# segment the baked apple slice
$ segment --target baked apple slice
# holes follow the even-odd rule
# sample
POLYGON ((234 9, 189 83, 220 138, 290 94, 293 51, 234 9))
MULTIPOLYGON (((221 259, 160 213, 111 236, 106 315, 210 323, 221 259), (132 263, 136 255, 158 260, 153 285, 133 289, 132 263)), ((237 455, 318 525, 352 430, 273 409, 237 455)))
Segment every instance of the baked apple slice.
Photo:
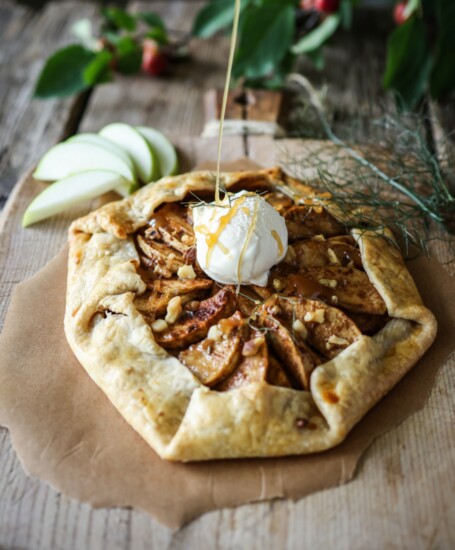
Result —
POLYGON ((300 338, 304 338, 309 345, 322 355, 330 359, 334 357, 351 344, 362 334, 358 327, 345 313, 318 300, 311 300, 303 298, 292 300, 277 297, 274 303, 280 309, 282 317, 286 321, 286 325, 293 328, 294 337, 296 332, 300 338))
POLYGON ((145 231, 145 237, 149 239, 162 241, 182 254, 195 244, 195 238, 193 228, 188 222, 185 215, 185 209, 176 204, 167 204, 154 215, 150 223, 151 227, 145 231))
POLYGON ((155 341, 165 349, 177 349, 185 347, 206 337, 211 326, 216 324, 222 319, 231 315, 233 311, 235 303, 235 295, 231 288, 225 286, 213 296, 205 300, 201 301, 196 311, 183 311, 176 322, 160 332, 154 331, 155 341))
POLYGON ((282 358, 283 363, 297 388, 309 390, 309 382, 311 373, 322 360, 310 348, 305 342, 303 338, 294 337, 290 330, 276 317, 276 300, 273 296, 271 299, 267 300, 261 308, 256 322, 260 326, 267 329, 267 338, 272 348, 278 356, 282 358))
POLYGON ((228 377, 235 369, 240 359, 244 342, 244 338, 247 330, 245 320, 240 312, 236 312, 233 316, 220 322, 218 325, 214 325, 208 334, 207 338, 196 344, 191 345, 187 350, 181 352, 178 357, 180 361, 188 367, 203 384, 212 387, 228 377))
POLYGON ((169 302, 173 297, 180 296, 182 305, 201 298, 204 292, 211 289, 213 282, 208 279, 194 279, 190 280, 168 279, 159 279, 151 282, 151 288, 143 295, 136 297, 134 303, 138 310, 149 318, 149 320, 154 320, 166 312, 169 302))
POLYGON ((303 269, 309 267, 314 267, 332 265, 346 266, 351 265, 361 269, 363 268, 359 250, 355 245, 353 238, 351 242, 346 242, 335 237, 324 240, 318 240, 310 239, 297 241, 292 244, 292 248, 295 255, 294 265, 299 269, 303 269))
POLYGON ((292 241, 299 239, 307 239, 320 234, 327 236, 332 236, 340 234, 344 232, 343 226, 332 216, 326 210, 321 207, 316 207, 297 205, 291 208, 284 213, 286 224, 288 231, 289 240, 292 241))
POLYGON ((302 274, 309 279, 314 282, 325 287, 324 297, 330 294, 330 303, 337 306, 352 312, 379 315, 384 315, 387 311, 386 304, 368 277, 365 272, 359 270, 351 267, 331 266, 322 266, 320 267, 311 267, 301 270, 302 274))
POLYGON ((138 235, 136 240, 139 250, 142 263, 147 267, 151 269, 156 276, 160 277, 169 278, 176 274, 180 268, 185 265, 182 255, 178 251, 173 252, 169 251, 169 247, 165 244, 149 240, 140 235, 138 235))

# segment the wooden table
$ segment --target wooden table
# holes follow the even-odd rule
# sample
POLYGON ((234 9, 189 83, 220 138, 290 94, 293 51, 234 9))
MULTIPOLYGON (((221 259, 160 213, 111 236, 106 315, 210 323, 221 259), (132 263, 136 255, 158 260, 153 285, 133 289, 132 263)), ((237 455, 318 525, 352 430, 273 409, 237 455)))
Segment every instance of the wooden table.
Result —
MULTIPOLYGON (((276 501, 209 513, 174 534, 145 514, 127 509, 96 510, 67 498, 24 473, 12 447, 8 431, 0 428, 0 548, 111 548, 347 548, 453 548, 455 544, 455 494, 454 444, 455 384, 451 360, 443 368, 426 407, 372 445, 365 454, 354 480, 347 485, 313 495, 298 502, 276 501)), ((80 17, 97 17, 94 5, 72 0, 48 4, 39 12, 7 0, 0 4, 0 200, 6 205, 0 218, 0 294, 0 327, 3 323, 13 285, 33 274, 53 256, 64 241, 69 218, 87 210, 87 204, 26 232, 19 227, 23 209, 36 191, 21 185, 12 188, 22 173, 31 167, 54 142, 77 131, 96 131, 113 120, 152 125, 169 133, 179 144, 184 137, 187 153, 186 165, 215 155, 213 142, 204 152, 191 148, 191 136, 199 136, 204 124, 203 94, 206 89, 222 85, 228 49, 227 40, 219 38, 191 43, 192 61, 175 66, 167 79, 120 79, 80 98, 34 102, 30 96, 44 57, 71 40, 69 28, 80 17)), ((329 67, 321 76, 306 68, 315 82, 329 82, 336 121, 354 116, 366 121, 382 98, 378 75, 382 70, 385 49, 382 22, 374 28, 343 36, 328 49, 329 67)), ((171 28, 186 31, 202 2, 158 1, 139 4, 162 14, 171 28)), ((261 158, 261 138, 250 139, 233 138, 226 143, 226 158, 234 159, 247 153, 266 164, 271 160, 261 158)))

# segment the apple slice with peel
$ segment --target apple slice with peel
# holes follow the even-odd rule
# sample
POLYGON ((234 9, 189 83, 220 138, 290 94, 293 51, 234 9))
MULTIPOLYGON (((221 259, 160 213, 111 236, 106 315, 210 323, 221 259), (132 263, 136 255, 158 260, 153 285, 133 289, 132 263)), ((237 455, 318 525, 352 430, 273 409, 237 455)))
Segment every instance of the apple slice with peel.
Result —
POLYGON ((24 214, 22 222, 23 228, 32 224, 45 219, 63 211, 68 208, 82 201, 94 198, 109 191, 122 189, 127 194, 132 183, 118 173, 106 170, 89 170, 84 172, 80 172, 60 180, 50 185, 35 198, 28 207, 24 214))
MULTIPOLYGON (((74 142, 91 143, 95 145, 101 146, 111 151, 127 163, 133 173, 135 169, 130 156, 124 149, 115 143, 94 133, 81 133, 73 136, 68 139, 67 142, 74 142)), ((135 183, 128 188, 123 185, 116 189, 117 192, 124 197, 128 196, 139 188, 139 184, 135 183)))
POLYGON ((179 168, 178 163, 178 159, 176 151, 173 145, 167 137, 157 130, 149 127, 139 126, 135 128, 146 140, 158 158, 162 178, 163 177, 177 174, 179 168))
POLYGON ((152 149, 142 135, 134 128, 124 123, 113 123, 104 127, 99 133, 100 136, 112 141, 125 150, 131 158, 141 181, 147 183, 156 179, 159 177, 159 169, 158 162, 152 149))
POLYGON ((33 175, 37 179, 45 181, 53 181, 62 179, 74 174, 91 170, 106 170, 117 173, 131 182, 136 182, 136 177, 134 172, 124 160, 108 149, 92 143, 74 142, 65 142, 52 147, 43 157, 39 163, 33 175))
POLYGON ((89 143, 103 147, 110 150, 118 156, 128 164, 132 170, 134 170, 134 166, 131 158, 127 152, 121 147, 115 143, 94 133, 81 133, 73 136, 66 140, 68 142, 76 142, 89 143))

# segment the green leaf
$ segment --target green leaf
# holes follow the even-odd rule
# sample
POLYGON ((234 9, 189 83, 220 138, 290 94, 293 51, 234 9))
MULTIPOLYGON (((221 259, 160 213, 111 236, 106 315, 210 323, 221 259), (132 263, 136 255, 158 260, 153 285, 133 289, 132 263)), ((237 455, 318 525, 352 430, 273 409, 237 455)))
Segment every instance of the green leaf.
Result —
MULTIPOLYGON (((202 38, 209 38, 219 31, 232 25, 234 17, 234 0, 214 0, 203 7, 197 14, 193 24, 192 35, 202 38)), ((250 4, 252 0, 242 0, 241 5, 241 12, 250 4)))
POLYGON ((83 73, 83 78, 87 85, 91 86, 111 81, 112 79, 112 75, 111 64, 113 57, 112 53, 106 50, 102 50, 96 54, 95 58, 88 64, 83 73))
POLYGON ((140 12, 136 14, 137 19, 141 20, 146 23, 150 27, 156 27, 165 30, 165 26, 164 22, 161 17, 157 14, 152 12, 140 12))
POLYGON ((420 5, 420 0, 408 0, 404 10, 403 15, 405 19, 409 18, 413 13, 419 9, 420 5))
POLYGON ((324 69, 325 63, 322 47, 311 51, 306 54, 312 62, 316 69, 320 71, 324 69))
POLYGON ((335 13, 325 18, 321 24, 298 41, 291 49, 293 53, 298 54, 311 52, 319 48, 334 34, 341 22, 341 18, 339 13, 335 13))
POLYGON ((79 92, 88 88, 90 86, 84 81, 83 72, 95 57, 95 53, 79 45, 70 45, 54 53, 47 61, 39 77, 34 93, 34 97, 39 98, 62 97, 68 96, 79 92))
POLYGON ((168 44, 169 40, 168 41, 168 36, 165 29, 160 28, 158 27, 154 27, 156 28, 152 28, 146 33, 146 37, 155 40, 158 44, 163 45, 168 44))
POLYGON ((109 25, 116 29, 123 29, 129 31, 134 31, 136 28, 136 21, 134 17, 125 11, 119 8, 115 7, 111 7, 102 9, 102 14, 106 20, 109 25))
POLYGON ((96 49, 97 41, 93 35, 92 23, 90 19, 85 18, 77 21, 71 26, 71 31, 74 36, 82 43, 82 45, 88 49, 96 49))
POLYGON ((288 51, 294 34, 295 26, 294 8, 290 4, 275 2, 270 2, 257 7, 251 7, 245 13, 238 49, 233 69, 233 73, 235 77, 243 76, 250 79, 260 78, 274 73, 277 66, 283 59, 288 51))
POLYGON ((438 31, 436 40, 434 66, 430 78, 430 88, 431 94, 434 99, 440 99, 455 89, 455 31, 455 3, 451 0, 436 0, 436 13, 438 25, 438 31))
POLYGON ((352 24, 352 18, 353 6, 350 0, 341 0, 339 11, 341 19, 341 24, 344 29, 350 29, 352 24))
POLYGON ((122 36, 116 32, 108 31, 110 30, 104 30, 106 31, 102 32, 102 37, 106 39, 109 43, 115 46, 117 46, 121 40, 122 36))
POLYGON ((402 107, 406 109, 413 109, 424 94, 431 69, 432 61, 430 51, 428 47, 424 22, 415 14, 402 25, 395 28, 388 40, 386 69, 383 79, 383 88, 394 90, 402 107))
POLYGON ((296 58, 296 56, 288 52, 280 63, 276 67, 274 73, 271 75, 255 79, 246 79, 244 82, 244 86, 248 88, 280 89, 285 85, 287 75, 292 71, 296 58))
POLYGON ((117 70, 123 74, 132 74, 138 72, 140 69, 142 61, 142 48, 131 36, 125 36, 118 40, 116 54, 117 52, 117 70))

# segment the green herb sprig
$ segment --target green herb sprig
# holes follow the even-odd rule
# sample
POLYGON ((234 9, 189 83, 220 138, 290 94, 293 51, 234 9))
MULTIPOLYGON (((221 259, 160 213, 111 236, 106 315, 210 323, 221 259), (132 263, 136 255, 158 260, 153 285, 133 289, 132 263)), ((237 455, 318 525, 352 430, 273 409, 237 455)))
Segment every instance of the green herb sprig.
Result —
POLYGON ((430 150, 424 132, 424 122, 419 115, 388 114, 374 122, 378 135, 373 134, 369 143, 365 143, 360 147, 353 146, 335 135, 327 119, 324 108, 316 91, 303 75, 292 75, 289 81, 297 83, 304 89, 311 105, 316 112, 327 138, 335 146, 328 157, 326 143, 322 142, 320 148, 296 156, 283 152, 282 164, 292 173, 304 178, 310 168, 316 174, 317 186, 320 190, 331 194, 331 201, 340 209, 347 221, 348 226, 369 229, 378 229, 378 219, 382 227, 390 227, 398 234, 408 255, 415 247, 426 250, 431 239, 430 232, 447 241, 455 251, 455 241, 452 224, 455 219, 455 195, 447 182, 448 180, 435 153, 430 150))

